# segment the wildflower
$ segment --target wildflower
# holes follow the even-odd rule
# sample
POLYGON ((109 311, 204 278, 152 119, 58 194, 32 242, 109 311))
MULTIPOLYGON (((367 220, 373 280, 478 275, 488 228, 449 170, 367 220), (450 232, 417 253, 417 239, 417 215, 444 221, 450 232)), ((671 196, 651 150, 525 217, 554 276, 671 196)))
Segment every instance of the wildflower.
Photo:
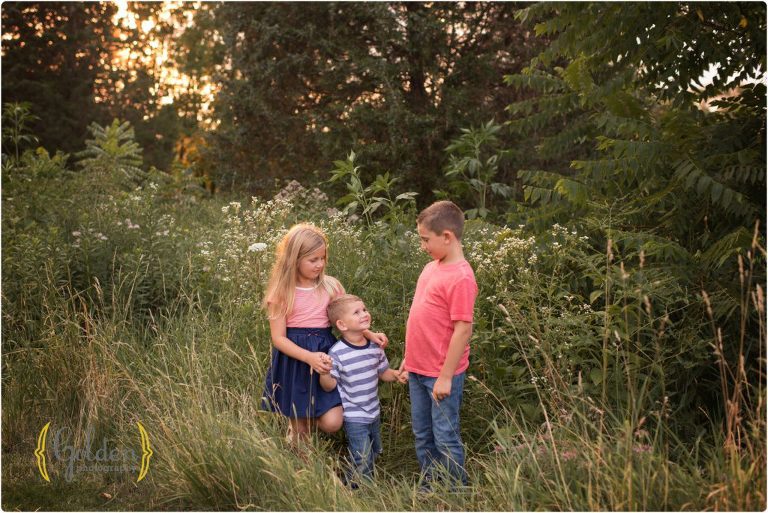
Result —
POLYGON ((633 446, 633 452, 640 454, 643 453, 650 453, 652 450, 652 446, 648 444, 639 444, 641 445, 637 445, 633 446))
POLYGON ((74 237, 79 237, 81 236, 81 232, 79 231, 73 231, 72 234, 74 237))
POLYGON ((257 242, 252 244, 248 247, 248 251, 251 252, 260 252, 264 251, 267 247, 267 244, 262 242, 257 242))
POLYGON ((564 461, 568 461, 575 458, 577 455, 576 451, 572 450, 564 450, 560 455, 563 460, 564 461))
POLYGON ((125 224, 126 224, 128 229, 137 229, 141 227, 137 224, 133 224, 131 220, 128 218, 125 219, 125 224))

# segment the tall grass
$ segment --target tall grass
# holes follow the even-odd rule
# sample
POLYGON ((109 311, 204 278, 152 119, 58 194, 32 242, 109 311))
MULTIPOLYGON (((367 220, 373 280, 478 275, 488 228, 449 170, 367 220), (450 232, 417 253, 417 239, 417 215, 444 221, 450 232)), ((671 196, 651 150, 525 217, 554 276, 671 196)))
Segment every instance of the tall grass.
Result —
POLYGON ((419 494, 407 391, 399 385, 382 384, 384 453, 378 461, 376 482, 353 492, 337 479, 345 452, 343 435, 318 435, 299 450, 285 443, 286 421, 259 408, 270 345, 267 321, 258 306, 275 241, 296 219, 313 218, 331 237, 330 272, 370 305, 375 327, 390 334, 389 359, 395 366, 401 358, 405 315, 418 274, 425 261, 413 231, 389 237, 383 225, 373 234, 326 212, 326 205, 297 209, 288 200, 255 201, 248 206, 210 199, 197 219, 186 206, 160 202, 145 188, 141 201, 116 202, 97 217, 70 213, 70 230, 92 228, 115 244, 108 249, 95 244, 88 254, 61 228, 46 221, 25 237, 15 224, 3 233, 3 448, 5 461, 22 462, 32 454, 37 433, 45 422, 72 427, 74 443, 81 443, 89 429, 127 446, 137 445, 136 420, 146 426, 155 453, 147 479, 136 485, 131 475, 80 475, 82 489, 110 490, 105 504, 77 498, 79 488, 59 486, 62 470, 52 461, 52 485, 42 485, 33 465, 3 465, 3 507, 30 509, 47 505, 55 495, 74 508, 273 510, 765 510, 765 303, 759 268, 766 255, 757 232, 739 275, 738 338, 729 338, 717 313, 720 295, 702 293, 681 307, 677 290, 661 270, 635 257, 601 249, 572 230, 553 229, 550 241, 524 236, 522 231, 475 222, 468 224, 465 245, 482 287, 462 417, 470 486, 462 490, 438 489, 432 494, 419 494), (684 343, 708 348, 708 360, 717 374, 720 404, 697 416, 681 398, 674 375, 685 372, 684 343), (127 217, 144 227, 167 214, 177 220, 167 239, 156 224, 140 235, 114 223, 127 217), (699 341, 689 323, 693 308, 709 312, 705 335, 699 341), (603 294, 590 301, 577 293, 583 275, 599 283, 603 294), (267 252, 248 252, 249 243, 267 242, 267 252), (20 257, 31 247, 45 248, 25 261, 20 257), (86 274, 83 262, 97 262, 86 274))

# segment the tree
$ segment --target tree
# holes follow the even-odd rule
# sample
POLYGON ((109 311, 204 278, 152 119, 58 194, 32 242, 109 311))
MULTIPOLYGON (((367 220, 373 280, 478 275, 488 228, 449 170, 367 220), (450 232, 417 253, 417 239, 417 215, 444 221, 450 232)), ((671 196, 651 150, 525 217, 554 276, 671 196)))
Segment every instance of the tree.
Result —
POLYGON ((216 31, 223 39, 227 69, 222 71, 222 88, 215 107, 221 124, 211 143, 212 150, 227 167, 222 170, 230 184, 249 182, 254 190, 268 191, 276 178, 323 179, 332 162, 354 150, 370 177, 389 171, 404 180, 400 182, 419 193, 420 201, 429 202, 446 158, 443 149, 462 125, 488 121, 488 112, 499 112, 517 93, 503 86, 501 75, 519 70, 532 50, 528 31, 520 28, 513 18, 515 5, 506 3, 225 3, 215 11, 216 31))
POLYGON ((94 95, 94 83, 101 72, 113 41, 111 17, 116 10, 114 4, 103 2, 82 3, 70 2, 4 2, 2 6, 2 93, 4 102, 29 102, 32 113, 40 118, 31 128, 39 138, 41 144, 51 150, 60 149, 69 153, 81 145, 91 121, 103 121, 107 113, 94 95))
MULTIPOLYGON (((746 257, 754 240, 765 241, 765 134, 766 5, 751 3, 577 3, 536 4, 520 11, 517 16, 539 34, 551 37, 551 44, 535 58, 524 72, 506 77, 508 85, 537 93, 533 99, 511 103, 508 127, 523 141, 532 141, 537 154, 519 173, 525 184, 523 218, 535 230, 559 221, 579 226, 605 245, 604 236, 624 262, 640 261, 640 269, 626 269, 655 277, 649 293, 666 298, 653 304, 655 315, 669 317, 668 329, 680 334, 671 348, 663 373, 676 384, 677 400, 696 402, 705 412, 719 385, 712 373, 708 343, 712 336, 700 294, 704 290, 717 297, 713 318, 726 340, 744 340, 743 353, 737 344, 726 347, 727 358, 747 357, 748 372, 760 372, 756 355, 756 319, 739 317, 741 294, 737 256, 746 257), (710 84, 702 78, 712 65, 717 68, 710 84), (684 364, 672 357, 677 350, 688 355, 684 364)), ((764 254, 750 255, 758 263, 756 281, 765 283, 764 254)), ((587 297, 598 284, 591 283, 578 292, 587 297)), ((642 347, 638 351, 652 354, 654 347, 642 347)), ((517 213, 509 220, 520 223, 517 213)))
POLYGON ((643 206, 639 215, 658 219, 676 240, 690 241, 703 233, 710 234, 698 243, 727 235, 735 224, 751 226, 765 209, 765 196, 758 189, 765 186, 765 129, 764 86, 760 81, 765 69, 765 7, 757 4, 729 4, 721 10, 709 4, 538 4, 518 13, 522 20, 538 20, 535 31, 555 37, 552 44, 534 59, 525 73, 506 77, 509 85, 531 88, 540 94, 537 98, 510 105, 512 130, 525 137, 548 133, 537 140, 539 153, 556 164, 543 172, 520 172, 527 181, 526 197, 531 203, 562 207, 569 217, 587 207, 587 198, 598 192, 606 199, 630 195, 629 203, 643 206), (721 63, 710 85, 694 87, 713 63, 721 63), (576 157, 557 148, 581 147, 576 157), (601 19, 599 26, 590 26, 587 20, 601 19), (565 66, 550 66, 558 59, 565 66), (701 102, 709 101, 709 107, 701 109, 701 102), (756 80, 743 82, 750 74, 756 80))
POLYGON ((211 8, 208 3, 195 7, 190 4, 171 5, 159 2, 130 2, 127 9, 116 21, 114 29, 120 42, 113 49, 103 77, 99 79, 97 90, 112 117, 130 121, 135 130, 137 142, 145 149, 144 160, 146 165, 169 170, 174 159, 178 157, 176 149, 179 141, 194 134, 200 128, 203 99, 201 92, 213 67, 196 61, 208 46, 206 40, 189 37, 200 32, 190 20, 202 22, 211 8))
POLYGON ((182 43, 177 40, 191 13, 188 7, 182 6, 172 9, 162 2, 130 2, 124 17, 118 19, 116 6, 110 3, 42 2, 5 2, 2 9, 3 39, 3 98, 27 102, 40 121, 33 127, 44 147, 69 151, 80 149, 90 122, 103 124, 114 118, 130 121, 135 128, 137 141, 146 149, 145 164, 168 170, 174 157, 177 140, 192 134, 198 129, 198 116, 201 110, 200 77, 191 75, 192 66, 183 66, 190 80, 183 92, 178 82, 185 78, 175 71, 189 60, 185 55, 199 52, 181 52, 182 43))

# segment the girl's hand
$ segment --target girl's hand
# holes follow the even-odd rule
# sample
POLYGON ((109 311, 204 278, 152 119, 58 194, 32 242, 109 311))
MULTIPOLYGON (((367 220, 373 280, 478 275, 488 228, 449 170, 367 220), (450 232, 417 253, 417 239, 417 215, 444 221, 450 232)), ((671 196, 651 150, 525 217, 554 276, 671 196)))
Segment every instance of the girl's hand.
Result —
POLYGON ((326 353, 320 352, 314 352, 307 358, 306 362, 312 369, 315 372, 322 375, 329 373, 332 367, 332 360, 326 353))
POLYGON ((371 332, 370 340, 376 343, 383 349, 388 345, 388 337, 384 333, 378 332, 371 332))

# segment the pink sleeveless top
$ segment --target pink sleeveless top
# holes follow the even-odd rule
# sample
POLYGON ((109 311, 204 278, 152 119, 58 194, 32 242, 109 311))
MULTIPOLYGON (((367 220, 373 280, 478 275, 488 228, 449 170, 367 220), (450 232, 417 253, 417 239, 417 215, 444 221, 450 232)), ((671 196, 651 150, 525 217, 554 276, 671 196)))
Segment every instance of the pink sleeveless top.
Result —
POLYGON ((322 287, 318 286, 313 288, 304 288, 296 287, 293 308, 286 320, 286 327, 321 328, 330 327, 330 322, 327 313, 327 307, 331 298, 327 291, 322 287))

